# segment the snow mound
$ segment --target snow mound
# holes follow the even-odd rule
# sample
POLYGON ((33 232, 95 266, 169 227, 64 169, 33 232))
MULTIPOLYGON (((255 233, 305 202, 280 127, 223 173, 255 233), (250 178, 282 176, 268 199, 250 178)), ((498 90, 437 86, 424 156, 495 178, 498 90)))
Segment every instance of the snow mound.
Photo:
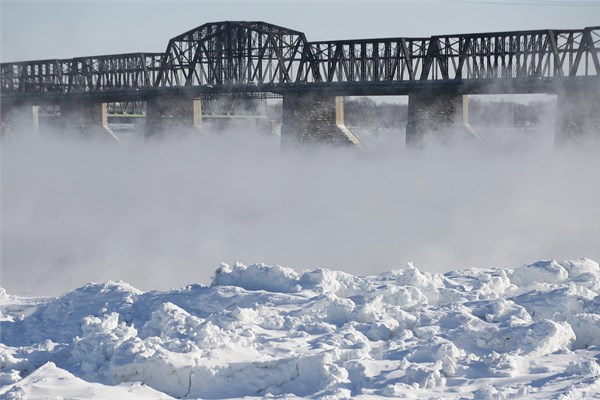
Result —
POLYGON ((55 342, 62 342, 70 340, 81 333, 81 322, 87 315, 101 316, 111 312, 116 312, 123 316, 127 316, 131 307, 135 300, 142 292, 123 282, 109 281, 101 284, 91 283, 59 297, 49 299, 49 301, 40 303, 33 313, 26 318, 16 321, 13 328, 4 332, 2 337, 3 343, 23 343, 24 338, 29 345, 44 340, 51 340, 55 342))
POLYGON ((423 272, 411 264, 376 276, 359 276, 321 268, 299 274, 289 268, 259 264, 220 265, 210 286, 192 285, 166 292, 142 292, 122 282, 91 284, 53 298, 18 298, 0 290, 0 398, 15 399, 68 398, 313 398, 491 398, 592 398, 600 396, 600 280, 600 266, 590 259, 564 261, 541 261, 514 269, 470 269, 442 274, 423 272))
POLYGON ((589 288, 597 291, 600 287, 600 267, 598 263, 590 259, 582 258, 576 260, 558 261, 554 260, 546 261, 541 261, 531 264, 522 266, 515 269, 511 278, 513 283, 522 288, 526 288, 542 284, 556 284, 564 282, 568 279, 569 281, 589 288))
POLYGON ((367 285, 364 279, 339 271, 333 271, 326 269, 320 268, 313 271, 305 272, 300 279, 300 284, 303 289, 311 289, 319 291, 323 293, 329 293, 346 297, 362 292, 366 287, 367 285))
POLYGON ((110 399, 135 400, 146 399, 163 400, 174 398, 137 382, 133 383, 123 383, 112 386, 108 386, 92 382, 87 382, 62 369, 58 368, 54 363, 48 362, 17 383, 0 389, 0 394, 3 399, 10 400, 36 400, 59 399, 110 399))
POLYGON ((526 287, 536 283, 547 283, 551 284, 555 283, 564 282, 569 276, 568 272, 561 264, 554 260, 549 261, 540 261, 533 264, 526 265, 516 268, 510 280, 516 285, 522 287, 526 287))
POLYGON ((233 266, 224 263, 217 269, 211 286, 237 286, 247 290, 266 290, 264 291, 287 293, 296 292, 300 290, 298 283, 298 274, 291 269, 279 266, 272 267, 264 264, 255 264, 248 266, 238 263, 233 266))

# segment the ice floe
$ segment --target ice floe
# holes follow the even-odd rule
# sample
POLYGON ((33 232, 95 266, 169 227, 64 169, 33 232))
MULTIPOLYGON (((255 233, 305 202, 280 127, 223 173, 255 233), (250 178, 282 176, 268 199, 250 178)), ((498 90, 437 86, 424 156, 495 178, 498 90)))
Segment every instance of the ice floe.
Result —
POLYGON ((597 398, 600 394, 600 266, 589 258, 566 261, 541 261, 511 269, 468 269, 439 274, 422 271, 412 264, 375 276, 358 276, 322 268, 300 273, 283 266, 224 264, 217 269, 210 286, 192 285, 165 292, 143 292, 123 282, 92 283, 56 297, 28 298, 13 296, 0 288, 0 397, 10 399, 75 398, 293 398, 469 398, 484 399, 523 398, 597 398))

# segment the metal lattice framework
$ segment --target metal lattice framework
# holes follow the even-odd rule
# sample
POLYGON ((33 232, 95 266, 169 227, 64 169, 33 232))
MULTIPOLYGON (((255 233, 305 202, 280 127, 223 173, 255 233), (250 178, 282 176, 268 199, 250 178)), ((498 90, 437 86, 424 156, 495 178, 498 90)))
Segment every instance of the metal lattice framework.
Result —
POLYGON ((69 59, 35 61, 11 63, 4 63, 0 65, 1 80, 1 89, 3 93, 61 93, 65 94, 73 93, 107 91, 137 88, 147 88, 153 85, 161 69, 161 63, 162 53, 132 53, 115 55, 84 57, 69 59))
POLYGON ((429 39, 413 39, 400 38, 396 39, 384 39, 320 42, 315 42, 310 44, 315 67, 312 76, 307 76, 307 80, 311 79, 316 82, 354 82, 377 81, 408 81, 419 79, 427 53, 429 39))
MULTIPOLYGON (((5 63, 0 65, 2 98, 25 96, 41 98, 46 95, 129 93, 129 101, 137 101, 136 90, 155 95, 177 88, 199 88, 193 95, 200 96, 220 92, 283 92, 295 88, 323 90, 322 83, 359 84, 367 88, 375 82, 403 84, 444 81, 451 82, 482 81, 486 80, 561 79, 576 77, 600 77, 600 27, 591 27, 579 30, 547 30, 436 36, 428 38, 396 38, 317 42, 307 42, 305 35, 301 32, 262 22, 220 22, 206 24, 171 39, 165 53, 137 53, 68 59, 5 63)), ((116 97, 112 101, 124 100, 116 97)))
POLYGON ((304 33, 261 22, 221 22, 207 24, 171 39, 163 59, 163 68, 155 86, 224 85, 254 83, 258 84, 271 83, 283 83, 298 82, 306 65, 307 43, 304 33))
POLYGON ((600 27, 581 30, 557 31, 548 30, 538 31, 436 36, 426 39, 400 38, 309 43, 317 73, 311 78, 318 82, 410 81, 468 79, 513 78, 545 78, 587 76, 600 76, 600 27))

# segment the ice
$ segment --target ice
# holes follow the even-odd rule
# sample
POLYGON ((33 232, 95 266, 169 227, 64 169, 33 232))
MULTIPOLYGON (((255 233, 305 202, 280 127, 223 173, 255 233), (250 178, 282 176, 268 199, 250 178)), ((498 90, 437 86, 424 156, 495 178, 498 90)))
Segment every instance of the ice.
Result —
POLYGON ((15 384, 0 388, 0 394, 5 400, 19 399, 36 400, 59 399, 108 399, 137 400, 146 399, 163 400, 172 399, 172 397, 148 387, 140 383, 123 383, 110 386, 92 382, 87 382, 58 367, 53 362, 48 362, 15 384))
POLYGON ((576 336, 576 339, 573 345, 574 348, 579 349, 584 349, 590 346, 600 346, 600 314, 584 313, 580 313, 572 316, 570 319, 570 324, 576 336))
POLYGON ((536 263, 519 267, 515 269, 511 278, 511 281, 518 286, 523 287, 530 286, 535 283, 556 283, 565 281, 569 275, 566 269, 555 260, 549 261, 540 261, 536 263))
POLYGON ((231 267, 226 264, 222 264, 217 270, 213 279, 212 286, 227 285, 237 286, 249 290, 262 290, 285 293, 292 292, 296 292, 301 289, 298 284, 298 274, 291 269, 279 266, 272 267, 264 264, 255 264, 248 266, 238 263, 231 267))
POLYGON ((368 286, 365 280, 359 277, 354 276, 350 274, 339 271, 333 271, 326 269, 320 268, 313 271, 304 272, 300 279, 301 288, 317 290, 324 293, 329 293, 346 297, 351 295, 361 293, 368 286))
POLYGON ((452 271, 442 275, 421 271, 412 263, 376 276, 356 276, 343 272, 320 268, 299 273, 285 266, 223 264, 216 270, 211 286, 193 285, 164 292, 143 292, 123 282, 92 283, 56 297, 28 298, 13 296, 0 289, 0 398, 15 399, 69 398, 314 398, 449 398, 504 399, 515 398, 592 398, 600 396, 600 268, 594 260, 579 259, 564 261, 540 261, 513 269, 469 269, 452 271))

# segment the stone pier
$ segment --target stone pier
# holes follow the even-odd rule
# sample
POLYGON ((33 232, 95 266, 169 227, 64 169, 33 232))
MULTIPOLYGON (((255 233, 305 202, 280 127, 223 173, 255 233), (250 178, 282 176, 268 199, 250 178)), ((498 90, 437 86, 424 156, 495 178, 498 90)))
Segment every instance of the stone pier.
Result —
POLYGON ((74 133, 83 137, 92 138, 100 138, 105 137, 116 141, 120 140, 108 126, 108 117, 107 106, 105 103, 87 102, 64 102, 60 104, 60 113, 61 127, 65 129, 67 134, 74 133))
POLYGON ((10 136, 16 134, 36 134, 39 130, 39 106, 23 105, 15 105, 7 106, 3 105, 0 109, 1 137, 10 136))
POLYGON ((555 147, 560 147, 570 144, 600 144, 600 86, 594 85, 595 86, 575 90, 564 89, 558 92, 557 105, 557 117, 555 131, 555 147))
POLYGON ((283 97, 282 113, 281 144, 284 148, 298 145, 323 144, 361 146, 361 143, 344 124, 343 97, 337 97, 332 95, 286 94, 283 97))
POLYGON ((468 117, 468 96, 443 93, 422 92, 409 95, 408 116, 406 131, 406 147, 421 147, 429 140, 439 143, 447 143, 454 138, 462 136, 473 138, 480 142, 484 142, 473 130, 469 124, 468 117))
POLYGON ((201 100, 197 99, 180 99, 172 98, 166 99, 156 98, 147 101, 146 114, 146 129, 145 136, 149 138, 154 136, 180 134, 181 133, 198 132, 202 126, 202 115, 201 100))

